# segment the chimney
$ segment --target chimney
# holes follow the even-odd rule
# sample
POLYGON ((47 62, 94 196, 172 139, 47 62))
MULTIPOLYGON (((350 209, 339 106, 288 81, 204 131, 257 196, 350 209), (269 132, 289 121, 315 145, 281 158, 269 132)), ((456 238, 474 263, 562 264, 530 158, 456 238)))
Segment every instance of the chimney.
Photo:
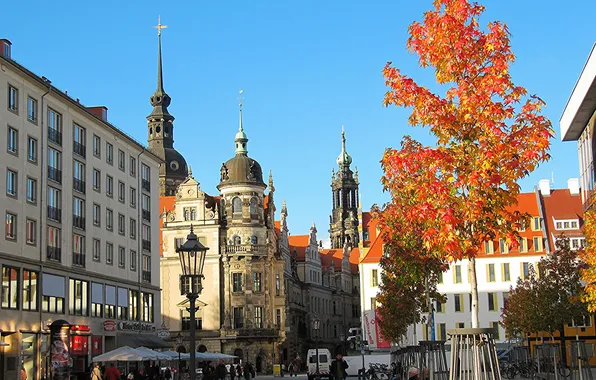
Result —
POLYGON ((7 39, 0 39, 0 55, 8 59, 11 59, 11 47, 12 43, 7 39))
POLYGON ((548 179, 544 179, 539 181, 539 188, 542 195, 546 197, 549 196, 550 196, 550 182, 548 179))
POLYGON ((577 178, 572 178, 568 179, 568 188, 570 192, 571 195, 575 196, 580 195, 580 190, 579 179, 577 178))
POLYGON ((87 110, 95 116, 102 120, 103 121, 107 122, 107 114, 108 108, 105 106, 96 106, 92 107, 86 107, 87 110))

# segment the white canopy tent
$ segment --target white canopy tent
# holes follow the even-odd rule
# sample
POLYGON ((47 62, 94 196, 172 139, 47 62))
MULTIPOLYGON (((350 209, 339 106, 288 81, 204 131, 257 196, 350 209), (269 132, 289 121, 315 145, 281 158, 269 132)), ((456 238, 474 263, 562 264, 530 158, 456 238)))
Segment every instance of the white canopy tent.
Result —
POLYGON ((143 354, 151 357, 150 361, 151 360, 171 360, 170 356, 161 352, 158 352, 148 348, 144 347, 137 347, 139 348, 135 348, 135 350, 143 354))
MULTIPOLYGON (((200 361, 208 361, 225 360, 229 360, 237 358, 237 356, 220 353, 206 352, 196 352, 196 359, 200 361)), ((182 354, 181 355, 181 359, 187 360, 191 357, 189 353, 184 353, 182 354)))
POLYGON ((154 356, 152 357, 137 350, 128 346, 124 346, 100 355, 94 357, 92 361, 99 362, 120 361, 129 362, 151 360, 156 360, 154 356))

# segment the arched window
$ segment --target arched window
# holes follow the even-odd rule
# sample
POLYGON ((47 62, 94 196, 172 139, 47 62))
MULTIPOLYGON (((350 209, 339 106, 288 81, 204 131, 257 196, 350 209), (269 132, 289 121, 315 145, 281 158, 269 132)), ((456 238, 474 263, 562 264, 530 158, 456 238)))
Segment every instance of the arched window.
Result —
POLYGON ((192 220, 196 220, 196 210, 193 206, 193 208, 191 208, 190 215, 190 219, 192 220))
POLYGON ((250 201, 250 214, 252 218, 256 218, 257 216, 257 199, 253 197, 250 201))
POLYGON ((241 245, 241 240, 240 236, 236 235, 234 235, 232 239, 232 244, 235 245, 241 245))
POLYGON ((258 243, 258 239, 256 235, 253 235, 251 238, 251 244, 253 245, 257 245, 258 243))
POLYGON ((242 202, 240 198, 239 197, 235 197, 232 201, 232 213, 241 215, 242 213, 242 202))

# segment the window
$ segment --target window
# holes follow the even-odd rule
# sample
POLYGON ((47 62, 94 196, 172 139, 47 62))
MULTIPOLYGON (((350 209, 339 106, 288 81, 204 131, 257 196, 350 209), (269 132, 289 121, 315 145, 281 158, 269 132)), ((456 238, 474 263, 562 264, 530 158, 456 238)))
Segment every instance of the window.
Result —
POLYGON ((378 270, 376 269, 372 269, 371 280, 371 284, 373 287, 377 287, 378 285, 378 270))
POLYGON ((36 139, 29 136, 28 135, 27 144, 27 159, 28 161, 33 163, 37 163, 38 151, 37 153, 38 147, 38 143, 36 139))
POLYGON ((91 285, 91 317, 96 317, 100 318, 103 317, 104 290, 104 286, 100 283, 96 283, 92 282, 91 285))
POLYGON ((35 179, 28 177, 27 179, 26 198, 27 202, 35 204, 37 200, 37 182, 35 179))
POLYGON ((85 201, 82 199, 73 196, 73 227, 84 230, 85 228, 85 201))
POLYGON ((16 241, 17 239, 17 216, 14 214, 7 212, 6 214, 5 235, 6 239, 16 241))
POLYGON ((23 301, 22 305, 23 310, 34 311, 38 311, 38 299, 37 295, 38 287, 38 280, 39 272, 23 269, 23 301))
POLYGON ((4 309, 18 309, 19 301, 19 286, 20 282, 19 275, 19 269, 6 266, 2 266, 2 272, 1 307, 4 309))
POLYGON ((250 214, 253 219, 258 217, 258 215, 257 210, 258 212, 257 205, 257 199, 253 197, 253 198, 250 199, 250 214))
POLYGON ((83 316, 87 316, 88 312, 88 282, 86 281, 71 278, 69 281, 69 314, 83 316))
POLYGON ((107 242, 106 243, 106 264, 112 265, 113 263, 113 243, 107 242))
POLYGON ((363 231, 363 239, 364 241, 368 241, 369 239, 369 233, 368 228, 364 228, 363 231))
POLYGON ((371 303, 371 310, 376 310, 377 306, 376 297, 371 297, 370 301, 371 303))
POLYGON ((573 229, 578 229, 578 226, 579 224, 577 220, 572 220, 570 223, 570 228, 573 229))
POLYGON ((150 209, 151 209, 150 197, 148 195, 142 194, 142 218, 145 220, 150 221, 151 217, 150 209))
POLYGON ((132 250, 130 252, 130 270, 132 271, 136 271, 137 255, 136 251, 132 250))
POLYGON ((37 122, 38 117, 37 100, 31 97, 28 97, 27 104, 27 116, 28 120, 34 123, 38 123, 37 122))
POLYGON ((150 192, 150 167, 144 164, 142 164, 142 189, 146 191, 150 192))
POLYGON ((125 152, 119 149, 118 152, 118 166, 119 170, 124 171, 125 171, 125 152))
POLYGON ((282 322, 281 321, 281 309, 276 309, 276 324, 279 328, 280 327, 282 322))
POLYGON ((540 231, 541 229, 540 217, 532 217, 532 231, 540 231))
POLYGON ((262 273, 260 272, 253 272, 253 291, 256 292, 261 292, 262 290, 262 273))
POLYGON ((6 186, 6 194, 9 196, 13 197, 17 197, 18 183, 18 177, 17 172, 9 169, 7 169, 6 186))
POLYGON ((143 254, 142 257, 142 280, 146 282, 151 282, 151 257, 152 256, 143 254))
POLYGON ((501 254, 504 254, 509 253, 509 248, 507 243, 506 240, 501 238, 500 240, 499 238, 499 250, 501 254))
POLYGON ((98 228, 101 224, 101 206, 98 204, 93 203, 93 222, 94 226, 98 226, 98 228))
POLYGON ((113 178, 109 175, 107 175, 106 178, 106 195, 109 197, 113 197, 113 178))
POLYGON ((129 290, 129 312, 130 310, 129 318, 131 321, 135 321, 139 320, 139 292, 135 290, 129 290))
POLYGON ((93 169, 93 189, 98 192, 102 191, 101 190, 101 173, 99 170, 95 169, 93 169))
POLYGON ((26 243, 32 245, 36 245, 36 232, 37 230, 36 225, 36 221, 32 219, 27 218, 26 221, 26 243))
POLYGON ((136 223, 136 219, 132 218, 130 218, 130 227, 129 225, 130 233, 130 238, 132 239, 136 239, 136 228, 137 230, 136 223))
POLYGON ((488 300, 488 310, 491 311, 497 311, 498 304, 497 297, 497 293, 493 293, 489 292, 488 294, 487 292, 488 300))
POLYGON ((118 216, 118 233, 121 235, 125 235, 125 217, 124 215, 119 213, 118 216))
POLYGON ((445 311, 445 304, 437 300, 435 300, 435 311, 438 313, 444 313, 445 311))
POLYGON ((101 260, 101 241, 98 239, 93 239, 92 258, 95 261, 100 262, 101 260))
POLYGON ((82 157, 86 157, 86 132, 84 128, 75 123, 73 125, 73 152, 78 155, 82 157))
POLYGON ((463 322, 457 322, 456 324, 456 328, 465 328, 465 323, 463 322))
POLYGON ((494 337, 495 341, 496 341, 500 340, 500 336, 499 332, 500 329, 499 322, 494 322, 494 321, 490 323, 491 327, 494 331, 494 337))
POLYGON ((437 339, 440 340, 445 340, 447 339, 446 328, 446 324, 444 323, 440 323, 438 324, 437 333, 437 339))
POLYGON ((54 220, 60 223, 61 219, 61 194, 60 190, 50 186, 48 186, 48 196, 47 200, 48 204, 48 219, 54 220))
POLYGON ((530 270, 529 272, 530 265, 528 262, 525 262, 521 263, 521 278, 524 280, 529 278, 529 276, 530 270))
POLYGON ((242 212, 242 202, 240 198, 239 197, 235 197, 232 201, 232 210, 233 214, 238 214, 236 215, 241 216, 242 212))
POLYGON ((127 320, 129 315, 129 296, 128 289, 124 288, 118 288, 118 295, 117 293, 118 298, 117 302, 118 306, 117 311, 117 318, 123 320, 127 320))
POLYGON ((130 175, 134 177, 136 176, 136 158, 132 156, 130 156, 129 159, 129 167, 130 175))
POLYGON ((457 284, 461 284, 462 282, 462 278, 461 265, 455 265, 454 270, 454 283, 457 284))
POLYGON ((528 251, 527 246, 527 238, 520 238, 519 241, 519 252, 521 253, 525 253, 528 251))
POLYGON ((437 272, 437 283, 439 284, 443 284, 444 282, 443 276, 443 272, 439 272, 438 274, 437 272))
POLYGON ((85 258, 85 237, 77 234, 73 234, 73 265, 84 267, 86 263, 85 258))
POLYGON ((493 263, 491 264, 487 264, 487 282, 494 282, 496 281, 495 268, 495 264, 493 263))
POLYGON ((18 112, 18 90, 17 88, 10 85, 8 87, 8 109, 14 112, 18 112))
POLYGON ((242 277, 242 273, 234 273, 232 274, 233 288, 233 292, 242 292, 243 290, 242 277))
POLYGON ((126 267, 125 266, 125 247, 119 246, 118 251, 118 266, 122 268, 126 267))
POLYGON ((263 328, 263 307, 259 306, 256 306, 254 310, 255 310, 254 323, 256 328, 263 328))
POLYGON ((511 280, 510 271, 510 264, 508 263, 503 263, 502 266, 502 280, 505 281, 509 281, 511 280))
POLYGON ((93 135, 93 155, 98 158, 102 157, 101 156, 101 139, 97 135, 93 135))
POLYGON ((281 292, 281 285, 280 276, 281 275, 277 274, 275 276, 275 290, 276 296, 280 296, 281 292))
POLYGON ((241 307, 234 307, 233 310, 234 328, 236 329, 240 329, 244 327, 244 322, 243 324, 244 317, 243 308, 241 307))
POLYGON ((461 294, 454 294, 455 313, 456 312, 462 312, 464 311, 463 300, 463 295, 461 294))
POLYGON ((130 187, 130 207, 135 208, 136 208, 136 189, 132 187, 130 187))
POLYGON ((571 249, 573 250, 577 250, 578 249, 583 248, 586 246, 586 242, 585 238, 572 238, 568 239, 570 240, 571 249))
POLYGON ((113 145, 109 143, 106 143, 106 162, 111 165, 113 164, 113 145))
POLYGON ((114 230, 113 229, 113 212, 111 209, 107 209, 106 207, 106 229, 110 231, 114 230))
POLYGON ((81 193, 85 193, 85 164, 82 163, 74 159, 73 164, 73 189, 81 193))
POLYGON ((48 226, 47 229, 47 237, 48 241, 47 252, 47 258, 50 260, 61 261, 61 231, 59 228, 48 226))
POLYGON ((17 155, 18 155, 18 131, 12 127, 8 127, 7 140, 7 151, 12 154, 17 155))
POLYGON ((48 178, 58 183, 61 183, 62 176, 61 165, 61 153, 53 148, 48 148, 48 178))
POLYGON ((109 318, 113 319, 116 318, 116 287, 107 285, 105 287, 105 318, 109 318))
POLYGON ((149 252, 151 251, 151 233, 150 226, 143 224, 142 225, 142 244, 143 250, 145 250, 149 252))
POLYGON ((154 323, 153 300, 153 294, 151 293, 141 292, 141 321, 150 323, 154 323))
POLYGON ((62 119, 61 114, 49 108, 48 109, 48 140, 49 140, 59 145, 62 145, 62 119))
POLYGON ((494 252, 493 242, 491 241, 488 241, 484 242, 484 248, 485 254, 493 254, 494 252))
POLYGON ((537 252, 539 252, 543 251, 543 245, 542 238, 538 237, 534 237, 533 240, 534 251, 537 252))
MULTIPOLYGON (((181 318, 181 329, 182 331, 186 331, 190 330, 191 325, 190 322, 190 315, 188 311, 186 310, 180 310, 181 318)), ((195 326, 196 330, 202 330, 202 318, 197 317, 195 320, 195 326)))

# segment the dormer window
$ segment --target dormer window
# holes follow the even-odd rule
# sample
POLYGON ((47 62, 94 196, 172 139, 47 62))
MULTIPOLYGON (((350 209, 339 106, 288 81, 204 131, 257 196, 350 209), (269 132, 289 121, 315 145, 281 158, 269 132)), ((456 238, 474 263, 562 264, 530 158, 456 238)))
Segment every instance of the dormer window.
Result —
POLYGON ((363 239, 364 241, 368 241, 369 239, 369 235, 368 228, 364 228, 363 231, 363 239))
POLYGON ((555 229, 558 230, 574 230, 579 228, 579 220, 577 219, 572 219, 568 220, 555 220, 555 229))

